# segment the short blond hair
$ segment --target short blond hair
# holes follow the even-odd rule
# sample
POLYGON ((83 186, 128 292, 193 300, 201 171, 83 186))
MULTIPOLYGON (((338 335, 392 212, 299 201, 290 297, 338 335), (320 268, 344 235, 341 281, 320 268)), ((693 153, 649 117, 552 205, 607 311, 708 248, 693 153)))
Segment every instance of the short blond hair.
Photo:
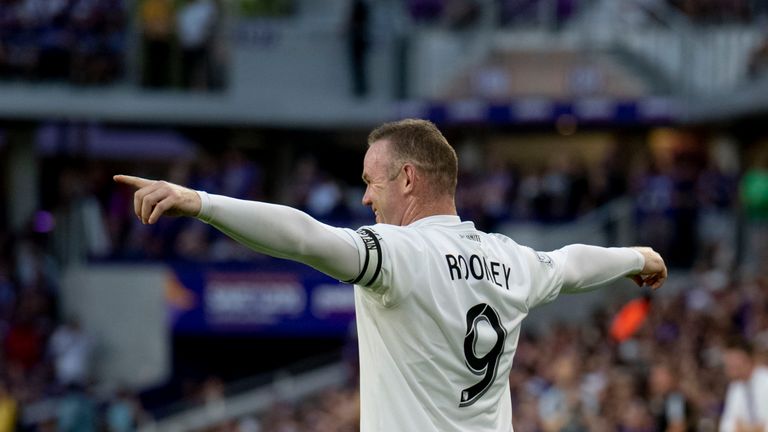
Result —
POLYGON ((399 170, 404 163, 411 163, 428 176, 433 182, 435 192, 455 195, 458 169, 458 159, 455 151, 435 125, 429 121, 418 119, 405 119, 399 121, 386 123, 373 130, 368 137, 368 145, 381 140, 389 140, 392 154, 392 162, 391 171, 399 170))

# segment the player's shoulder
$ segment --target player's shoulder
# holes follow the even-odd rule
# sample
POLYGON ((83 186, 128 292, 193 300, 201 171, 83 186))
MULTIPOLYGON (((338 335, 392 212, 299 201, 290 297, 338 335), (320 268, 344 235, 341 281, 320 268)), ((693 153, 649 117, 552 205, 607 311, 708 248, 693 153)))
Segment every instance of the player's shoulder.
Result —
POLYGON ((503 234, 499 233, 492 232, 490 233, 486 233, 482 232, 482 234, 499 242, 505 244, 512 246, 520 246, 519 244, 509 237, 503 234))
POLYGON ((378 249, 383 241, 387 243, 393 242, 398 240, 401 238, 408 238, 403 232, 403 227, 392 225, 377 223, 379 224, 367 225, 361 226, 354 231, 363 241, 369 249, 375 248, 378 249))
POLYGON ((518 243, 510 237, 506 235, 499 233, 492 232, 490 233, 482 233, 484 238, 493 243, 507 250, 517 250, 524 249, 522 250, 530 249, 526 246, 518 243))
POLYGON ((377 223, 372 225, 363 225, 356 229, 356 232, 361 235, 375 235, 379 239, 391 233, 397 233, 399 228, 403 228, 393 225, 377 223))

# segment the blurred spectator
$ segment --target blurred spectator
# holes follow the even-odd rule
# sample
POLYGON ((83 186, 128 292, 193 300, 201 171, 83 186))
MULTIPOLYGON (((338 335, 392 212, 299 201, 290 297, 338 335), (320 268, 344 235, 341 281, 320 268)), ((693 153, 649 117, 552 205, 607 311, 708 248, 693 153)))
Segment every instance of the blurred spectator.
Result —
POLYGON ((183 0, 176 14, 176 25, 182 58, 181 74, 182 88, 197 90, 209 90, 213 84, 212 71, 212 56, 215 28, 219 13, 217 9, 217 4, 212 0, 183 0))
POLYGON ((95 399, 83 389, 76 387, 72 387, 60 400, 58 406, 58 422, 57 430, 60 432, 97 432, 97 409, 95 399))
POLYGON ((72 7, 71 18, 74 37, 71 78, 74 83, 81 84, 104 84, 113 82, 122 76, 123 55, 125 51, 125 30, 127 19, 124 0, 74 0, 72 7))
POLYGON ((106 428, 108 432, 129 432, 135 430, 136 426, 134 419, 133 408, 130 403, 125 401, 121 397, 111 403, 107 409, 106 418, 107 425, 106 428))
POLYGON ((737 181, 734 175, 726 174, 723 169, 712 162, 699 176, 697 182, 697 204, 699 211, 699 225, 697 229, 697 236, 699 240, 699 256, 711 261, 713 265, 724 269, 732 267, 736 249, 736 226, 734 214, 734 204, 736 195, 737 181))
POLYGON ((741 179, 740 188, 741 201, 744 208, 746 220, 746 240, 744 258, 746 262, 742 263, 750 270, 755 271, 763 266, 768 260, 768 156, 764 155, 758 158, 757 163, 746 171, 741 179))
POLYGON ((449 0, 446 6, 444 14, 444 20, 448 28, 459 31, 472 28, 478 21, 481 14, 482 2, 475 0, 449 0))
MULTIPOLYGON (((2 250, 0 250, 0 324, 0 334, 6 330, 5 325, 11 320, 16 302, 16 287, 11 279, 12 269, 9 260, 2 255, 4 255, 2 250)), ((0 243, 0 248, 2 247, 2 243, 0 243)))
POLYGON ((763 77, 768 71, 768 38, 764 38, 751 53, 748 61, 747 72, 749 78, 756 79, 763 77))
POLYGON ((59 385, 63 387, 75 386, 84 387, 90 383, 91 359, 93 348, 92 340, 82 329, 79 322, 73 319, 60 325, 52 334, 49 341, 49 351, 52 357, 55 374, 59 385))
POLYGON ((577 380, 577 359, 571 355, 566 355, 554 360, 552 367, 553 383, 542 395, 539 401, 539 415, 542 420, 542 428, 544 432, 584 432, 588 430, 582 406, 580 391, 577 380))
POLYGON ((315 183, 309 191, 306 202, 306 208, 308 212, 322 219, 343 219, 347 214, 341 189, 337 181, 328 175, 325 175, 320 178, 319 182, 315 183))
POLYGON ((0 380, 0 432, 12 432, 17 430, 17 425, 19 410, 18 403, 10 392, 6 382, 0 380))
POLYGON ((630 400, 626 407, 622 412, 620 416, 620 420, 616 430, 622 432, 651 432, 655 431, 650 415, 646 406, 641 400, 635 398, 630 400))
POLYGON ((129 392, 125 390, 119 390, 115 398, 109 403, 105 413, 106 428, 107 432, 131 432, 137 430, 140 425, 144 422, 146 415, 138 399, 129 392))
POLYGON ((54 215, 57 224, 54 236, 58 260, 64 265, 83 262, 89 257, 101 257, 109 255, 112 248, 101 205, 92 190, 93 184, 86 177, 87 172, 73 168, 67 167, 61 175, 59 185, 59 203, 54 215))
POLYGON ((139 7, 140 26, 142 37, 142 85, 149 88, 165 88, 170 86, 172 82, 173 64, 173 57, 174 18, 175 10, 173 0, 141 0, 139 7))
POLYGON ((656 364, 651 369, 649 378, 650 406, 651 412, 655 420, 655 430, 662 432, 684 432, 697 430, 691 422, 692 418, 691 405, 685 396, 676 385, 676 376, 667 364, 656 364))
POLYGON ((263 199, 263 180, 261 167, 248 158, 242 151, 233 148, 226 151, 222 159, 223 165, 220 169, 221 177, 220 193, 224 195, 242 199, 256 200, 263 199))
POLYGON ((69 75, 71 64, 71 53, 74 40, 68 23, 70 6, 68 0, 25 0, 26 9, 31 14, 27 17, 35 23, 38 36, 38 53, 37 66, 40 79, 66 79, 69 75))
POLYGON ((623 196, 627 193, 627 184, 629 180, 627 175, 623 168, 625 163, 618 144, 611 143, 595 169, 588 170, 588 183, 591 189, 590 194, 594 200, 593 204, 599 206, 605 204, 623 196))
MULTIPOLYGON (((236 250, 225 252, 221 250, 221 246, 218 247, 214 246, 209 249, 209 245, 206 227, 196 224, 184 224, 175 239, 173 247, 173 255, 182 259, 200 262, 208 260, 220 261, 227 260, 236 260, 235 258, 239 252, 242 254, 241 248, 235 247, 236 250)), ((222 239, 229 246, 229 241, 222 239)))
POLYGON ((317 178, 318 174, 317 159, 311 156, 304 155, 298 158, 292 167, 290 177, 292 181, 290 184, 286 184, 280 192, 283 197, 282 201, 297 208, 302 208, 302 205, 306 200, 310 188, 317 178))
POLYGON ((678 8, 692 19, 699 22, 709 23, 748 22, 754 17, 748 0, 669 0, 670 4, 678 8))
POLYGON ((542 187, 549 203, 548 214, 547 218, 554 221, 566 221, 575 218, 584 207, 584 201, 587 197, 588 190, 586 176, 571 155, 560 155, 553 158, 547 172, 542 179, 542 187))
POLYGON ((725 405, 720 424, 720 432, 758 432, 768 430, 768 370, 765 366, 756 364, 753 355, 753 349, 751 344, 743 339, 737 337, 730 340, 723 354, 723 362, 726 375, 730 382, 725 398, 725 405))
POLYGON ((46 333, 45 324, 41 317, 42 316, 40 293, 30 290, 25 292, 20 296, 16 313, 10 325, 4 340, 5 354, 5 360, 8 366, 26 376, 34 372, 34 368, 39 366, 43 357, 46 333))
POLYGON ((487 164, 489 165, 484 172, 484 177, 477 193, 477 195, 481 201, 482 213, 487 225, 493 227, 510 218, 511 214, 511 205, 514 201, 514 189, 516 185, 516 172, 505 164, 503 159, 490 157, 489 156, 487 164))
POLYGON ((654 249, 659 250, 666 258, 671 250, 674 230, 673 209, 674 182, 670 174, 659 169, 656 164, 651 164, 633 180, 632 190, 634 191, 638 234, 638 241, 653 245, 654 249))

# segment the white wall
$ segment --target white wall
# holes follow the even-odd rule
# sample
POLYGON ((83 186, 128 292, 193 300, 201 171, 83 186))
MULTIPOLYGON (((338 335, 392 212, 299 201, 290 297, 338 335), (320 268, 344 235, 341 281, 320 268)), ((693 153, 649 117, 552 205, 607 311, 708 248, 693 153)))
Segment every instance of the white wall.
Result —
POLYGON ((69 269, 63 277, 61 297, 64 317, 76 317, 81 323, 85 331, 95 339, 96 347, 93 371, 96 379, 106 387, 123 386, 138 388, 157 384, 168 378, 170 371, 170 336, 165 297, 165 286, 172 276, 171 272, 161 266, 117 265, 98 265, 69 269))

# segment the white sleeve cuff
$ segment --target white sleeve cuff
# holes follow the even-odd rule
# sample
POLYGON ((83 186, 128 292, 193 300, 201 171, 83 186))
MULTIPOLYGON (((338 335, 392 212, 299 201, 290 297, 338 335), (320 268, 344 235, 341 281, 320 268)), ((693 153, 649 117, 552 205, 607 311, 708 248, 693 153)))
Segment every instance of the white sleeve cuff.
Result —
POLYGON ((196 216, 196 218, 206 223, 208 223, 212 220, 211 201, 210 197, 208 193, 203 191, 196 191, 201 200, 201 206, 200 210, 196 216))

